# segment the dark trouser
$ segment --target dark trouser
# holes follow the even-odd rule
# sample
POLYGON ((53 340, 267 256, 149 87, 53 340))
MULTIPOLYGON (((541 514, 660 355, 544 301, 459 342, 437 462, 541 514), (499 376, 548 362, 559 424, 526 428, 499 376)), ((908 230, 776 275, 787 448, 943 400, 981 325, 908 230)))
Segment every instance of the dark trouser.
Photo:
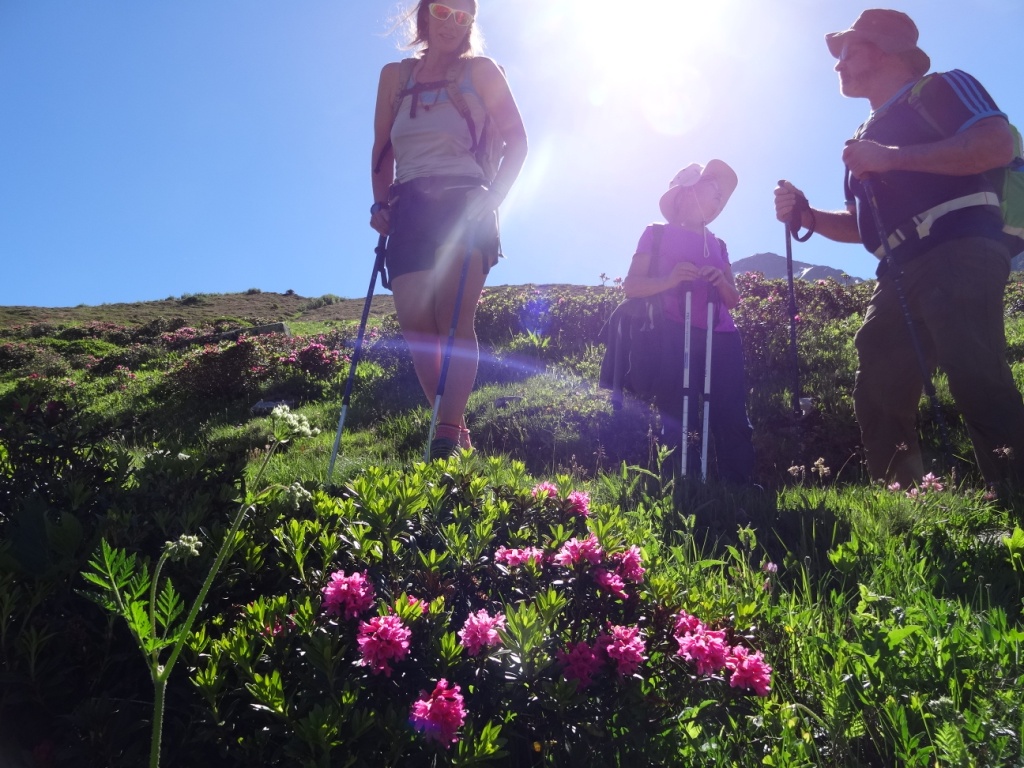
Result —
MULTIPOLYGON (((940 245, 904 266, 901 282, 928 369, 941 368, 948 377, 950 389, 968 427, 981 471, 987 483, 997 483, 1015 475, 1019 482, 1024 458, 1024 401, 1016 387, 1006 357, 1003 300, 1010 260, 1005 247, 987 238, 961 238, 940 245)), ((881 277, 855 341, 860 361, 853 398, 871 479, 894 479, 905 485, 921 480, 923 467, 916 427, 916 417, 923 386, 919 365, 891 277, 881 277)))
MULTIPOLYGON (((750 482, 754 465, 753 430, 746 412, 745 400, 747 392, 741 341, 738 332, 713 333, 711 356, 712 362, 710 396, 710 433, 713 438, 719 479, 726 482, 741 484, 750 482)), ((661 417, 663 445, 678 449, 682 442, 682 419, 684 395, 684 334, 682 324, 674 323, 666 346, 668 350, 655 395, 661 417)), ((699 416, 704 411, 701 405, 704 389, 706 329, 693 328, 691 335, 691 349, 688 429, 689 435, 687 474, 699 478, 702 428, 699 416)), ((681 464, 681 453, 677 449, 671 459, 677 471, 681 464)))

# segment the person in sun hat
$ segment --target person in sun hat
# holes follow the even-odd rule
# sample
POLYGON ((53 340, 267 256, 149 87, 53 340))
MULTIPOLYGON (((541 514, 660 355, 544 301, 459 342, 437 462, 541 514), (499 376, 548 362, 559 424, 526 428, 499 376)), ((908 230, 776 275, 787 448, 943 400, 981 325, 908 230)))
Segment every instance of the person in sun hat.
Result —
POLYGON ((918 352, 909 331, 899 294, 902 290, 926 369, 942 368, 948 378, 951 392, 967 424, 980 470, 987 484, 1020 489, 1024 476, 1024 403, 1006 359, 1003 302, 1011 256, 1003 242, 1000 199, 986 172, 1008 164, 1014 156, 1014 139, 1005 116, 978 80, 961 70, 929 74, 931 59, 918 45, 918 29, 910 17, 893 9, 868 9, 848 29, 824 35, 844 97, 868 99, 871 112, 841 153, 846 169, 846 210, 830 211, 810 207, 801 191, 785 180, 775 190, 775 213, 781 222, 799 216, 801 225, 839 242, 860 243, 880 258, 877 286, 856 339, 859 363, 853 399, 871 478, 908 486, 921 480, 925 470, 916 428, 918 406, 924 384, 918 352), (884 232, 877 226, 872 209, 872 190, 884 232), (889 265, 881 235, 885 233, 894 263, 889 265))
POLYGON ((387 239, 385 262, 400 327, 411 354, 417 377, 429 403, 434 404, 469 242, 473 248, 462 291, 452 354, 438 413, 436 435, 430 447, 430 458, 445 458, 458 448, 471 447, 464 411, 476 377, 479 353, 474 325, 475 311, 487 275, 501 254, 496 211, 517 178, 527 154, 527 140, 522 118, 503 72, 493 60, 475 54, 479 41, 476 0, 447 0, 443 3, 420 0, 406 15, 414 31, 410 46, 418 50, 413 58, 385 65, 381 71, 376 102, 371 180, 373 195, 370 226, 387 239), (492 179, 475 152, 490 120, 506 144, 500 163, 492 179), (455 100, 463 102, 470 116, 464 116, 455 100), (449 89, 449 78, 458 84, 455 92, 449 89))
POLYGON ((754 465, 753 430, 747 415, 745 401, 747 390, 741 340, 729 311, 740 302, 725 243, 707 228, 723 210, 738 183, 736 172, 722 160, 712 159, 704 166, 694 162, 676 173, 658 204, 667 223, 647 226, 640 238, 623 287, 629 299, 660 295, 665 318, 669 321, 662 369, 653 390, 660 417, 663 445, 674 449, 671 466, 678 470, 682 442, 685 294, 687 287, 692 291, 692 319, 688 429, 688 466, 697 474, 700 468, 700 441, 692 438, 699 429, 698 398, 703 391, 709 293, 717 304, 712 338, 710 429, 714 442, 719 480, 743 485, 751 481, 754 465))

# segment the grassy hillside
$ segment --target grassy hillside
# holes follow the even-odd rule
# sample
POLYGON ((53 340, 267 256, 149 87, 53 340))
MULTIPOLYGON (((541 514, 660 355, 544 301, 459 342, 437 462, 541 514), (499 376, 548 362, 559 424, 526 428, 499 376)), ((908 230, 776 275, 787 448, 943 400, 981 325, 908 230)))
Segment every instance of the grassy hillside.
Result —
MULTIPOLYGON (((601 325, 623 295, 617 287, 505 286, 488 289, 477 310, 483 360, 467 416, 477 450, 446 462, 421 462, 430 418, 385 296, 377 298, 334 475, 326 476, 362 300, 268 294, 199 295, 138 304, 58 309, 0 307, 0 766, 254 765, 751 766, 1024 765, 1024 494, 995 499, 973 470, 967 438, 942 377, 936 379, 958 460, 947 468, 927 402, 918 415, 932 476, 913 489, 866 484, 849 394, 856 364, 852 338, 872 286, 819 281, 798 284, 801 390, 815 405, 800 419, 791 414, 786 285, 749 275, 739 278, 744 299, 735 314, 744 339, 761 488, 683 483, 662 475, 655 414, 632 397, 617 411, 597 384, 601 325), (230 332, 286 321, 293 334, 230 332)), ((1014 283, 1006 298, 1007 336, 1016 378, 1024 388, 1024 288, 1014 283)))

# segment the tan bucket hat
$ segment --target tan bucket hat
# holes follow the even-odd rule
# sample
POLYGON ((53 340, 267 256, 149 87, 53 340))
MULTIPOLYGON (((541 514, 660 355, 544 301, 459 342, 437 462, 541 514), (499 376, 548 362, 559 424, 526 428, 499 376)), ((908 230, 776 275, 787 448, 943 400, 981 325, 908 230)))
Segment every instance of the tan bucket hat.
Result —
POLYGON ((669 221, 675 218, 679 197, 685 189, 692 186, 705 179, 709 179, 715 182, 721 195, 717 208, 710 211, 702 211, 705 224, 709 223, 721 213, 738 184, 738 177, 731 167, 722 160, 712 159, 703 167, 697 163, 692 163, 681 170, 674 176, 669 185, 669 190, 663 194, 659 202, 659 206, 664 218, 669 221))
POLYGON ((927 73, 931 66, 930 57, 917 46, 919 34, 916 25, 908 15, 899 11, 884 9, 870 9, 862 12, 849 29, 825 35, 826 44, 833 57, 839 58, 845 45, 852 41, 869 42, 887 53, 902 54, 919 77, 927 73))

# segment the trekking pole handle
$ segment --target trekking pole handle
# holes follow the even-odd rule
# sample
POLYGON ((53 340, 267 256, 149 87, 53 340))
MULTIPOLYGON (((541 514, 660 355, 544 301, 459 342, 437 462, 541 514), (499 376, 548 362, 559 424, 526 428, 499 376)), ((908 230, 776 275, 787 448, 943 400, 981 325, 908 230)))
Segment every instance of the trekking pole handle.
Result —
MULTIPOLYGON (((798 192, 796 202, 786 222, 787 231, 799 242, 806 242, 814 232, 814 225, 808 228, 806 233, 802 236, 798 233, 802 227, 802 214, 805 210, 811 212, 809 202, 804 194, 798 192)), ((778 186, 782 187, 786 180, 778 180, 778 186)), ((812 213, 812 223, 813 221, 813 211, 812 213)))

